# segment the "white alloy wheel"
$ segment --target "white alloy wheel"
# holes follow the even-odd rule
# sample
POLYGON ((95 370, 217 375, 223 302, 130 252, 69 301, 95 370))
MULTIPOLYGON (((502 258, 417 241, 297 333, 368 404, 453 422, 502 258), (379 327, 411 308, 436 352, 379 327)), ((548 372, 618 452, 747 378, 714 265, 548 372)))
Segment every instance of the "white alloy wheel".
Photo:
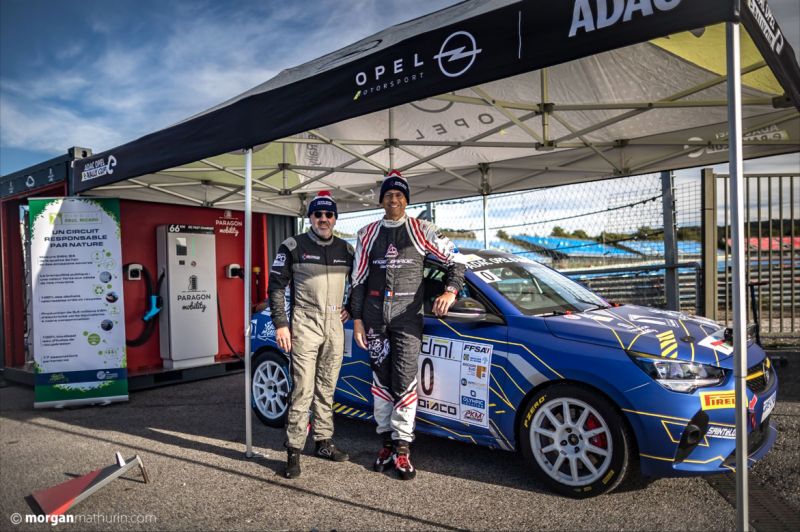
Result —
POLYGON ((595 483, 605 475, 611 463, 613 454, 613 438, 609 425, 597 410, 585 402, 575 398, 563 397, 542 404, 534 416, 529 429, 529 435, 533 457, 543 471, 558 483, 570 486, 585 486, 595 483))
POLYGON ((255 367, 252 382, 252 397, 254 406, 265 422, 271 421, 278 422, 286 415, 290 398, 291 386, 286 366, 268 357, 255 367))

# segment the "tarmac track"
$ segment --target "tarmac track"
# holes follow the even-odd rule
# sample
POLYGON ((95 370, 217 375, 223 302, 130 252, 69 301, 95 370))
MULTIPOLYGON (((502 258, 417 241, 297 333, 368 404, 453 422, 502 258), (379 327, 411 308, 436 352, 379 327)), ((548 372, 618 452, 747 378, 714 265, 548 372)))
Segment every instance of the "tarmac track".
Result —
MULTIPOLYGON (((301 478, 290 481, 279 476, 285 458, 282 431, 263 427, 254 416, 254 445, 264 455, 249 460, 244 457, 243 376, 232 376, 134 393, 129 402, 102 407, 33 411, 31 388, 5 384, 0 391, 0 530, 52 530, 47 524, 9 524, 12 513, 32 514, 24 499, 30 493, 113 463, 115 450, 127 458, 139 453, 153 482, 144 484, 135 470, 88 498, 69 513, 81 521, 59 524, 59 530, 633 530, 734 530, 735 512, 726 499, 703 478, 645 480, 636 477, 610 495, 579 501, 552 495, 533 479, 520 455, 421 435, 412 450, 419 477, 413 482, 401 482, 392 474, 376 474, 370 469, 378 441, 372 424, 336 417, 336 443, 351 453, 352 461, 340 465, 303 455, 301 478)), ((796 519, 800 505, 800 409, 800 359, 780 371, 782 390, 773 416, 780 434, 774 450, 752 470, 750 479, 757 488, 763 486, 796 519)))

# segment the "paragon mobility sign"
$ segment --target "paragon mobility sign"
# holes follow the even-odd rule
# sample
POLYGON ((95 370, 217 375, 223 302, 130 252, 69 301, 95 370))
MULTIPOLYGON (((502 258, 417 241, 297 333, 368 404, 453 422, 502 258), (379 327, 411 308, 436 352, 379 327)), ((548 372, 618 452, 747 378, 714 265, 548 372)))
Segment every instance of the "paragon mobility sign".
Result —
POLYGON ((30 199, 32 293, 34 325, 35 407, 128 400, 125 342, 125 331, 118 199, 60 198, 30 199))

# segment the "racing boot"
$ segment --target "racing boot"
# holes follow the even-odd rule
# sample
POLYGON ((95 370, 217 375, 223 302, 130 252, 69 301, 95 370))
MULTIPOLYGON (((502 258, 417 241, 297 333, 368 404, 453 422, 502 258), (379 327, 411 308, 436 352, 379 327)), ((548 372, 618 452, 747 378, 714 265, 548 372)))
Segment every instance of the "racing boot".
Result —
POLYGON ((284 473, 284 477, 291 479, 299 477, 301 473, 300 460, 301 450, 289 447, 287 447, 287 464, 284 473))
POLYGON ((395 451, 393 455, 394 466, 398 473, 399 477, 403 480, 412 480, 416 475, 416 471, 410 460, 410 454, 409 443, 404 441, 399 440, 394 443, 395 451))
POLYGON ((337 448, 334 444, 331 439, 324 439, 316 442, 316 446, 314 454, 318 457, 334 461, 335 462, 343 462, 349 460, 349 455, 348 453, 337 448))
POLYGON ((385 437, 383 441, 383 445, 373 466, 374 471, 378 472, 382 472, 394 466, 393 457, 393 451, 394 449, 392 439, 385 437))

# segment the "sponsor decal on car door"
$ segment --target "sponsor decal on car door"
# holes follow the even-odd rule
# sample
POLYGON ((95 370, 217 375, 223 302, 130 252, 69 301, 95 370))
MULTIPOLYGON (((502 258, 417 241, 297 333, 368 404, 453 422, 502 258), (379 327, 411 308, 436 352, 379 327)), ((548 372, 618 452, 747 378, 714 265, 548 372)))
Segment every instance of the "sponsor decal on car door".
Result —
POLYGON ((492 345, 468 341, 456 340, 443 337, 424 335, 419 359, 418 390, 419 401, 418 411, 474 425, 489 427, 489 376, 492 354, 492 345))

